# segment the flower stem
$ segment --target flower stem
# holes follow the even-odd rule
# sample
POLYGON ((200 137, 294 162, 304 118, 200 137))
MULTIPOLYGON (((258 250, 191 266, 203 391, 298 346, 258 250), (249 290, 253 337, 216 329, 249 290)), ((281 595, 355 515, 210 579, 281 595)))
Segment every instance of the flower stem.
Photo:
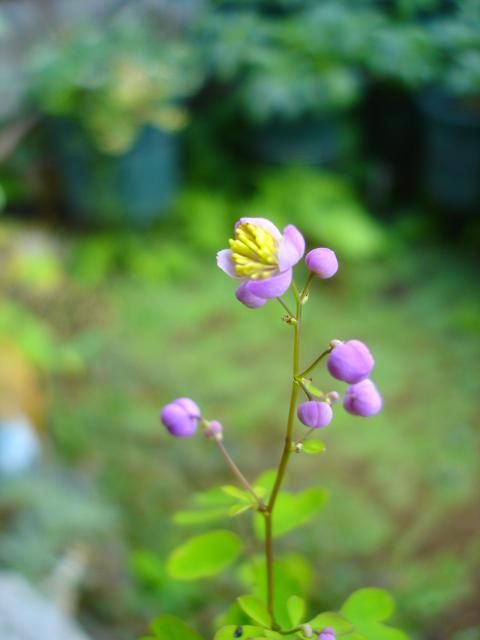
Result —
POLYGON ((333 347, 330 347, 324 351, 314 360, 310 366, 299 374, 298 375, 299 379, 304 377, 308 374, 319 364, 322 359, 332 351, 333 347))
POLYGON ((274 606, 274 564, 273 541, 273 514, 277 498, 284 479, 290 456, 292 452, 292 438, 297 398, 300 387, 297 380, 299 367, 302 305, 301 297, 293 284, 296 302, 296 311, 294 329, 293 360, 293 370, 288 417, 284 446, 271 495, 267 506, 267 510, 264 514, 265 520, 265 551, 267 582, 267 606, 275 627, 276 625, 274 606))
POLYGON ((283 301, 281 297, 277 297, 279 298, 276 298, 281 305, 290 317, 294 317, 293 314, 285 302, 283 301))
POLYGON ((215 441, 217 445, 228 464, 231 469, 241 484, 245 489, 255 500, 257 504, 260 511, 265 511, 267 507, 256 493, 252 486, 237 466, 229 454, 224 445, 221 439, 216 438, 215 441))

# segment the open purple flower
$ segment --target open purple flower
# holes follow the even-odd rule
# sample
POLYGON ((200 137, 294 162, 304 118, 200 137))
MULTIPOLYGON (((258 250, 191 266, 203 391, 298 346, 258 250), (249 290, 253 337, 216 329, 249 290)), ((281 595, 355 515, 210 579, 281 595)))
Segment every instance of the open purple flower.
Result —
POLYGON ((199 420, 201 416, 200 410, 196 403, 189 398, 179 398, 168 404, 162 409, 160 417, 162 422, 172 436, 179 437, 188 437, 194 434, 197 428, 199 420))
POLYGON ((358 383, 350 386, 347 390, 345 395, 343 404, 346 411, 356 416, 369 417, 379 413, 383 404, 382 398, 375 384, 369 379, 365 379, 358 383))
POLYGON ((308 401, 299 405, 297 412, 297 416, 302 423, 312 428, 321 428, 326 426, 331 422, 333 415, 331 407, 327 402, 315 401, 308 401))
POLYGON ((230 248, 217 253, 217 264, 227 275, 242 282, 236 293, 237 297, 242 303, 251 308, 262 306, 262 301, 281 296, 289 287, 292 280, 292 268, 303 256, 305 249, 305 242, 303 236, 294 225, 286 226, 282 234, 272 222, 264 218, 241 218, 235 225, 234 238, 229 241, 230 248))
POLYGON ((355 384, 368 377, 374 366, 374 359, 367 346, 359 340, 350 340, 346 342, 337 344, 333 349, 328 358, 327 367, 331 375, 335 378, 351 384, 355 384))

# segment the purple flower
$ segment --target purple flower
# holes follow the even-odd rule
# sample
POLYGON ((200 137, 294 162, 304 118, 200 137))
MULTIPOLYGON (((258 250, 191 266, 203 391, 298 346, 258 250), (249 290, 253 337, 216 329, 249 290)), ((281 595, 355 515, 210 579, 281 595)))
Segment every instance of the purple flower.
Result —
POLYGON ((374 359, 367 346, 363 343, 357 340, 350 340, 346 342, 338 344, 334 347, 328 358, 327 366, 330 373, 334 378, 353 384, 359 382, 368 377, 374 366, 374 359))
POLYGON ((204 430, 204 434, 207 439, 212 440, 218 440, 222 439, 223 430, 223 426, 218 420, 213 420, 206 423, 204 430))
POLYGON ((383 403, 382 398, 375 384, 370 379, 366 379, 358 383, 350 386, 347 390, 344 399, 343 405, 347 412, 357 416, 367 417, 375 415, 381 410, 383 403))
POLYGON ((286 226, 282 234, 272 222, 264 218, 241 218, 235 225, 234 238, 229 241, 230 247, 217 253, 217 264, 227 275, 243 282, 236 292, 237 297, 242 303, 251 308, 261 307, 260 301, 281 296, 290 286, 292 279, 292 268, 303 256, 305 249, 305 242, 302 235, 295 226, 291 225, 286 226))
POLYGON ((179 398, 168 404, 162 409, 160 417, 162 422, 172 436, 179 437, 188 437, 194 434, 197 428, 198 422, 201 416, 199 408, 194 401, 189 398, 179 398))
POLYGON ((328 403, 317 401, 307 401, 298 406, 297 415, 302 423, 312 428, 319 428, 327 426, 331 422, 333 415, 332 409, 328 403))
POLYGON ((331 249, 325 248, 317 248, 310 251, 305 257, 305 261, 307 268, 321 278, 326 279, 331 277, 338 271, 338 261, 335 253, 331 249))
POLYGON ((317 640, 336 640, 336 634, 335 630, 331 627, 325 627, 318 636, 317 640))

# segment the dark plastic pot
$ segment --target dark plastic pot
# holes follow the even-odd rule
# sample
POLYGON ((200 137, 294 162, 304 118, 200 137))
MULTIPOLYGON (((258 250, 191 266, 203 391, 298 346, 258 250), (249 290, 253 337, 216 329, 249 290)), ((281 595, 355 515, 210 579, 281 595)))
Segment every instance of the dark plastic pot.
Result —
POLYGON ((480 99, 476 104, 468 103, 441 91, 433 91, 421 97, 419 104, 424 121, 422 147, 422 164, 421 177, 423 190, 426 196, 436 204, 449 211, 465 212, 478 210, 480 203, 480 99))
POLYGON ((256 159, 271 165, 304 165, 324 167, 332 167, 338 164, 351 149, 354 137, 352 130, 347 121, 333 115, 313 117, 289 121, 277 119, 262 126, 253 127, 250 131, 249 153, 256 159))
POLYGON ((77 221, 88 224, 103 225, 116 224, 134 226, 148 225, 164 215, 176 192, 179 180, 179 142, 177 137, 152 127, 145 127, 140 133, 133 147, 123 155, 108 155, 100 152, 78 123, 68 119, 55 119, 50 124, 56 164, 61 181, 68 212, 77 221))

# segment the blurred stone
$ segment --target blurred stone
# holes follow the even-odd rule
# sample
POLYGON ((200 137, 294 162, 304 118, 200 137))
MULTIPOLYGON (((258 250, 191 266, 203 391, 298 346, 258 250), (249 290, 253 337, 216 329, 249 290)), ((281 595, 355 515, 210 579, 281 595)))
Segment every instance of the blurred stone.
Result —
POLYGON ((78 628, 75 623, 32 586, 22 577, 14 573, 1 572, 0 577, 0 640, 89 640, 89 637, 78 628))

